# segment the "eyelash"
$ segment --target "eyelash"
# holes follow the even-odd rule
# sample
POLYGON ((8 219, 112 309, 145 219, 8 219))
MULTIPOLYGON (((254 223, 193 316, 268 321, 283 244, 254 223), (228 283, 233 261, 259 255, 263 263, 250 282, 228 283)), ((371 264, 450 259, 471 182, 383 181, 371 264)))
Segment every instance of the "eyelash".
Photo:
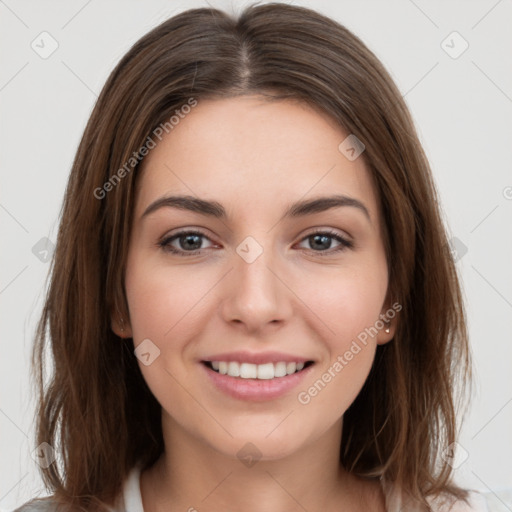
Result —
MULTIPOLYGON (((185 235, 198 235, 211 241, 205 234, 199 231, 191 230, 185 230, 174 234, 172 236, 163 238, 157 245, 166 252, 169 252, 181 257, 193 256, 201 253, 204 249, 200 249, 193 251, 185 251, 176 249, 170 245, 171 242, 185 235)), ((353 242, 346 239, 334 231, 328 230, 317 231, 310 233, 301 239, 301 242, 315 235, 323 235, 333 239, 340 243, 338 247, 332 250, 320 251, 311 250, 316 254, 323 256, 327 256, 348 249, 352 249, 354 246, 353 242)))

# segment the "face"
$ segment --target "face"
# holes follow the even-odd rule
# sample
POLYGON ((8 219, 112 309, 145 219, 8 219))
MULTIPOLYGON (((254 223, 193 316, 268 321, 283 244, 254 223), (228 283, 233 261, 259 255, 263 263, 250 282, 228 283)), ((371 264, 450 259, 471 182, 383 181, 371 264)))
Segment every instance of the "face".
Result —
MULTIPOLYGON (((271 103, 253 95, 221 100, 201 100, 146 157, 139 180, 125 278, 130 321, 123 334, 133 337, 141 371, 170 425, 226 455, 234 456, 248 441, 256 445, 266 460, 284 457, 321 438, 330 429, 340 429, 343 414, 357 396, 370 371, 377 345, 388 342, 394 334, 393 320, 387 333, 379 317, 389 309, 386 299, 388 276, 377 196, 362 157, 351 161, 337 148, 347 136, 331 119, 298 102, 282 101, 271 103)), ((121 335, 116 319, 112 328, 121 335)))

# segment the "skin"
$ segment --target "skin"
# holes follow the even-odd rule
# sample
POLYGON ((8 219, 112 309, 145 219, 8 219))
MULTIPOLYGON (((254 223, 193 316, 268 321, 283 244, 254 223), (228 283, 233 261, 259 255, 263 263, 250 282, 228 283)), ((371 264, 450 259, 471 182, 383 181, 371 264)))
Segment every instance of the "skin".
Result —
MULTIPOLYGON (((203 100, 146 156, 139 181, 125 277, 129 316, 121 332, 119 319, 113 319, 113 330, 122 337, 133 337, 135 348, 148 337, 161 353, 149 366, 139 363, 144 379, 161 405, 165 452, 154 466, 141 474, 141 491, 145 512, 187 510, 267 512, 345 510, 384 510, 384 499, 379 482, 357 478, 338 467, 343 415, 360 391, 371 368, 377 346, 391 341, 395 331, 394 319, 387 334, 383 329, 305 406, 296 397, 319 379, 365 328, 373 325, 390 306, 387 300, 388 275, 377 196, 362 157, 350 162, 337 148, 347 135, 327 116, 301 103, 288 100, 271 103, 255 95, 219 100, 203 100), (210 384, 199 361, 212 354, 239 350, 254 352, 276 350, 316 361, 306 381, 280 398, 261 402, 250 402, 229 397, 210 384), (157 198, 177 193, 220 202, 229 213, 224 220, 165 206, 142 218, 143 211, 157 198), (358 208, 345 206, 296 218, 280 219, 291 202, 340 193, 361 201, 368 210, 369 218, 358 208), (162 238, 190 228, 203 231, 201 254, 178 256, 157 245, 162 238), (330 237, 331 247, 318 246, 307 236, 327 228, 353 242, 354 247, 334 252, 340 243, 330 237), (240 257, 235 248, 248 236, 252 236, 264 251, 252 264, 240 257), (255 465, 246 468, 236 453, 250 441, 262 455, 255 465)), ((187 246, 175 238, 171 245, 186 254, 187 246)))

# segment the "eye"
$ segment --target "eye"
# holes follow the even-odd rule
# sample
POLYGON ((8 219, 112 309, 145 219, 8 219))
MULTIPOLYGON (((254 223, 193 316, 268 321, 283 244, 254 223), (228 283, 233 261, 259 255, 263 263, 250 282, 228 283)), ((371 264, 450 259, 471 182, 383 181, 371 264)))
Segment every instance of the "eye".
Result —
POLYGON ((353 243, 336 232, 329 230, 324 230, 311 233, 304 238, 300 243, 309 242, 311 250, 312 250, 322 256, 327 255, 347 249, 353 248, 353 243), (332 241, 333 239, 338 245, 334 247, 331 251, 332 241))
MULTIPOLYGON (((165 237, 157 244, 163 250, 181 256, 191 256, 199 254, 208 247, 203 247, 203 240, 211 241, 204 233, 194 230, 181 231, 170 236, 165 237)), ((322 256, 332 254, 347 249, 353 248, 353 242, 345 238, 335 231, 327 230, 322 230, 311 233, 302 239, 301 243, 308 242, 310 245, 310 250, 322 256), (337 245, 332 249, 332 243, 333 239, 337 245)))
POLYGON ((204 233, 197 231, 181 231, 171 236, 163 238, 158 244, 163 250, 169 252, 182 256, 196 255, 200 253, 204 247, 202 247, 203 239, 209 240, 204 233))

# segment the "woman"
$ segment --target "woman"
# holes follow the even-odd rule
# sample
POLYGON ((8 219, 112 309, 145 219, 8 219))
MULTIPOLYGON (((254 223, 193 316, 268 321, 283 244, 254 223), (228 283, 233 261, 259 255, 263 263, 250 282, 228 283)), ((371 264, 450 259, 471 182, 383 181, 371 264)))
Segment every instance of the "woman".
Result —
POLYGON ((360 510, 369 511, 478 510, 479 496, 455 485, 451 479, 452 452, 456 438, 456 412, 471 368, 461 292, 438 208, 430 170, 405 103, 382 64, 358 38, 337 23, 313 11, 288 5, 249 6, 236 20, 215 9, 191 9, 168 20, 140 39, 112 72, 93 111, 77 153, 66 193, 51 280, 33 357, 39 385, 37 444, 42 446, 42 475, 52 497, 26 504, 18 510, 127 510, 134 512, 189 510, 360 510), (44 353, 49 343, 55 370, 44 387, 44 353))

